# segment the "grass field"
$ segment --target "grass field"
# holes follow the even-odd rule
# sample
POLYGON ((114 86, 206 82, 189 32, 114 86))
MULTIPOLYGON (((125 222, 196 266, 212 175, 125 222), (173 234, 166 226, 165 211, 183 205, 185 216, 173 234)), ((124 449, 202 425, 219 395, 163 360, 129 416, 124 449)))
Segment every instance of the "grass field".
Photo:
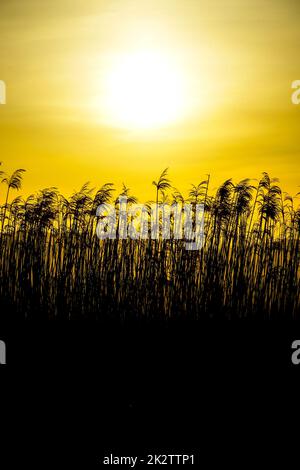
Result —
MULTIPOLYGON (((143 318, 238 318, 250 317, 291 319, 299 316, 300 292, 299 261, 300 208, 296 208, 296 200, 281 191, 277 180, 271 179, 266 172, 258 181, 246 179, 236 184, 229 180, 225 181, 213 195, 210 190, 209 178, 193 186, 186 198, 171 185, 166 169, 153 185, 154 202, 167 203, 188 201, 194 207, 201 202, 205 206, 204 247, 196 251, 187 251, 183 240, 176 240, 172 237, 168 240, 99 239, 96 235, 97 217, 96 212, 98 205, 110 202, 118 206, 118 197, 112 183, 104 184, 99 190, 92 190, 87 183, 67 200, 56 188, 44 189, 24 200, 20 195, 12 200, 12 191, 21 189, 24 171, 18 170, 9 177, 2 175, 4 202, 1 207, 0 309, 12 319, 37 319, 48 318, 68 319, 85 318, 115 320, 143 318)), ((121 194, 127 196, 129 205, 138 201, 124 185, 121 194)))

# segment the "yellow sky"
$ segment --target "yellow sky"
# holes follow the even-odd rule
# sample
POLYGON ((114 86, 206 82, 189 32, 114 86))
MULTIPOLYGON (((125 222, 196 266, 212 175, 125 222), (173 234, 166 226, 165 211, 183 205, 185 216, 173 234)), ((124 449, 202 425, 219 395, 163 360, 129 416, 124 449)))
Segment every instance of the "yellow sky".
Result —
POLYGON ((153 197, 152 182, 165 167, 170 167, 170 176, 175 186, 186 191, 190 183, 202 182, 206 173, 212 174, 212 188, 227 178, 259 177, 262 170, 280 178, 283 188, 293 194, 299 191, 300 123, 300 107, 291 103, 291 83, 300 77, 300 4, 298 0, 72 0, 0 0, 0 80, 5 80, 7 88, 7 104, 0 107, 0 157, 7 171, 22 167, 27 170, 24 182, 24 194, 49 186, 56 186, 67 195, 87 181, 98 187, 105 182, 115 182, 119 187, 123 181, 143 200, 153 197), (185 81, 185 110, 175 121, 153 129, 125 129, 105 118, 106 80, 113 64, 121 58, 144 51, 158 51, 170 59, 183 74, 185 81))

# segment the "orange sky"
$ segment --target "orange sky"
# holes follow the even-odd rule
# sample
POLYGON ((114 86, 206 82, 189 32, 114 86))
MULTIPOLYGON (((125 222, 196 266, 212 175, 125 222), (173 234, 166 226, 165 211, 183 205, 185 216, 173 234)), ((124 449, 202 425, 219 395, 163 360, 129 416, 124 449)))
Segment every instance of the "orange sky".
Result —
MULTIPOLYGON (((56 186, 67 195, 87 181, 98 187, 105 182, 126 183, 141 200, 153 197, 152 182, 165 167, 170 167, 170 176, 174 185, 185 192, 190 184, 202 181, 207 173, 212 174, 211 189, 230 176, 236 180, 248 177, 258 178, 263 170, 279 178, 283 188, 293 194, 299 191, 300 123, 300 107, 291 103, 291 83, 300 77, 300 3, 296 0, 177 0, 77 0, 70 2, 66 0, 9 0, 0 2, 0 79, 5 81, 7 88, 7 105, 0 105, 0 147, 3 169, 8 172, 16 168, 26 168, 23 190, 26 194, 47 186, 56 186), (131 57, 143 57, 144 51, 152 53, 173 66, 170 70, 176 80, 181 73, 184 78, 184 107, 175 106, 174 120, 146 129, 134 128, 139 119, 132 119, 129 127, 115 117, 108 119, 106 85, 116 63, 132 64, 131 57)), ((117 104, 124 101, 134 117, 139 104, 130 83, 131 76, 139 76, 142 60, 138 59, 128 77, 125 68, 115 68, 121 76, 116 86, 120 86, 117 104)), ((156 107, 154 90, 151 110, 155 119, 156 107)), ((162 73, 153 65, 153 81, 162 73)), ((166 111, 157 102, 157 117, 166 111)), ((175 104, 179 95, 170 95, 170 103, 175 104)), ((165 78, 173 85, 167 70, 165 78)), ((164 101, 164 88, 159 101, 164 101)))

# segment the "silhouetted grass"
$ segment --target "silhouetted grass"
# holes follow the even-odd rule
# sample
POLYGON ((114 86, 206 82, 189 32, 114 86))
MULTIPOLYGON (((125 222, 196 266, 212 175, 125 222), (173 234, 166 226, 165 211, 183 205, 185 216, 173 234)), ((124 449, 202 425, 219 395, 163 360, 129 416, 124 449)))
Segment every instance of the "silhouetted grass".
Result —
MULTIPOLYGON (((209 177, 197 185, 193 185, 187 199, 191 204, 203 203, 205 207, 205 245, 200 251, 186 251, 183 240, 98 240, 95 231, 97 223, 96 209, 100 203, 117 202, 112 183, 106 184, 95 192, 86 184, 69 199, 64 198, 56 188, 48 188, 24 200, 20 196, 9 203, 9 191, 21 188, 22 171, 18 170, 11 177, 2 179, 8 189, 1 210, 0 306, 11 318, 57 318, 61 319, 86 318, 109 319, 186 317, 191 318, 278 317, 287 319, 299 317, 299 254, 300 210, 294 208, 294 200, 280 190, 276 180, 271 180, 265 172, 260 181, 253 185, 247 178, 236 185, 229 179, 211 196, 209 188, 209 177)), ((182 194, 170 185, 166 169, 155 184, 155 200, 163 203, 184 202, 182 194)), ((124 186, 122 194, 127 196, 130 204, 136 202, 136 197, 130 196, 129 189, 124 186)))

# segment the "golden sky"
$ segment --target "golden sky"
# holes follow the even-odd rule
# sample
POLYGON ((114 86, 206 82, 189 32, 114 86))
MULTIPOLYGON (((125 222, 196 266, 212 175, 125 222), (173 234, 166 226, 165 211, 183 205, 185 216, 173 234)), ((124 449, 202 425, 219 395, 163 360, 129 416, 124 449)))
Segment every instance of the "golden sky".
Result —
POLYGON ((87 181, 97 188, 105 182, 126 183, 140 199, 153 198, 151 183, 165 167, 170 167, 170 177, 174 185, 185 192, 190 184, 202 181, 208 172, 212 177, 212 189, 226 179, 259 178, 261 172, 266 171, 280 179, 283 188, 293 194, 299 191, 300 125, 300 107, 291 103, 292 82, 300 78, 300 0, 103 0, 0 0, 0 79, 5 81, 7 88, 7 104, 0 107, 0 158, 4 163, 4 170, 26 168, 23 190, 26 194, 47 186, 56 186, 67 195, 87 181), (148 117, 153 115, 156 125, 139 129, 137 113, 144 107, 148 117), (151 84, 159 81, 164 84, 159 99, 165 108, 156 103, 151 84), (138 84, 146 78, 149 82, 140 90, 138 84))

